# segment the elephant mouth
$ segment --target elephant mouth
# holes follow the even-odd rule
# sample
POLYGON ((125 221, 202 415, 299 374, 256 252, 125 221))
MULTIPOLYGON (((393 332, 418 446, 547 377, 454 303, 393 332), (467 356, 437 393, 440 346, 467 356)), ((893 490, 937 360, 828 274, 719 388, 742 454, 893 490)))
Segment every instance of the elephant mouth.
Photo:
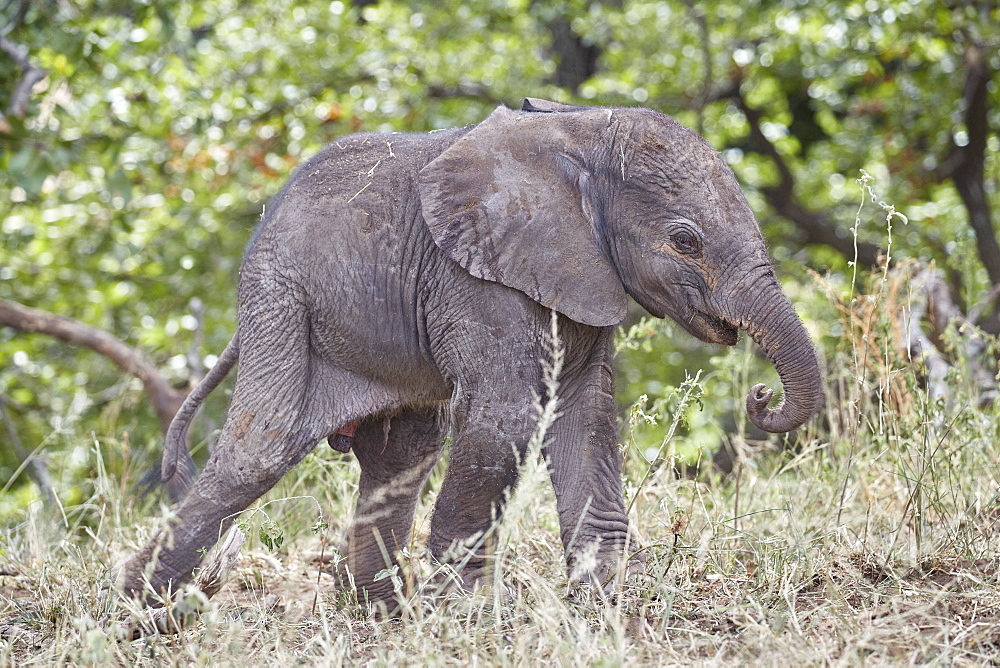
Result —
POLYGON ((691 334, 705 342, 733 346, 738 342, 738 328, 731 324, 721 319, 693 308, 690 317, 685 321, 681 322, 682 326, 691 334))

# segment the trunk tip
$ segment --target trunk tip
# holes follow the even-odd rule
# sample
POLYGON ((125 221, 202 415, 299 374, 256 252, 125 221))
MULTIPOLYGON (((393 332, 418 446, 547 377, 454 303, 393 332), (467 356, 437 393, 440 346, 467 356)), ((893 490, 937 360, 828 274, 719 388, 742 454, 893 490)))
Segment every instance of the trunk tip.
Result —
POLYGON ((783 400, 774 410, 767 407, 773 397, 774 391, 761 382, 751 388, 746 400, 746 408, 751 422, 760 429, 772 433, 782 433, 794 430, 806 422, 818 411, 821 404, 821 399, 814 402, 812 406, 805 410, 801 407, 793 407, 783 400))

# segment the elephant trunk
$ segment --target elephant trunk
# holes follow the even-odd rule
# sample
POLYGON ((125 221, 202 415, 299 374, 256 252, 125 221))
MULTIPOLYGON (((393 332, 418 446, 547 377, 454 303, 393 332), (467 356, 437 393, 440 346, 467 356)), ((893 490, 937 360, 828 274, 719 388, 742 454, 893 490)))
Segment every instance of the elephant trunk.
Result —
POLYGON ((796 429, 818 412, 824 399, 822 378, 816 353, 811 340, 789 301, 768 271, 767 282, 771 284, 749 307, 734 319, 760 347, 778 373, 784 390, 782 402, 775 408, 767 408, 774 392, 761 383, 752 388, 746 399, 746 406, 750 420, 760 429, 774 433, 786 432, 796 429))

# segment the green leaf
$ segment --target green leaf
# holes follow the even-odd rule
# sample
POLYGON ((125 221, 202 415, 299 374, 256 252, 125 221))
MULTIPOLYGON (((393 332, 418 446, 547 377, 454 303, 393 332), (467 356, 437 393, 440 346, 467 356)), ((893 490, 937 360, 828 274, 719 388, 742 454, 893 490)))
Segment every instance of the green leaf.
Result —
POLYGON ((283 530, 271 520, 264 521, 259 530, 258 534, 261 541, 269 550, 277 550, 282 544, 284 539, 283 530))

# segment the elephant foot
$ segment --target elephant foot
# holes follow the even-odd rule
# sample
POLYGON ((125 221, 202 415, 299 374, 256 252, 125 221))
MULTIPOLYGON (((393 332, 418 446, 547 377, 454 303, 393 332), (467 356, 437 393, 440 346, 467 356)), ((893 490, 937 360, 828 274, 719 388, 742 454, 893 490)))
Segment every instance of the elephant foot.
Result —
POLYGON ((149 558, 150 547, 111 568, 107 581, 108 585, 101 596, 108 596, 115 591, 139 603, 142 609, 126 607, 131 612, 118 624, 123 637, 134 639, 151 633, 172 634, 192 626, 207 608, 210 600, 224 585, 238 558, 246 537, 238 527, 232 527, 223 542, 209 559, 205 560, 190 585, 184 584, 191 579, 190 575, 167 576, 179 572, 161 559, 149 558))
POLYGON ((515 593, 508 584, 497 576, 493 569, 471 569, 465 568, 458 570, 447 564, 442 564, 421 588, 421 598, 424 603, 432 608, 443 609, 455 609, 460 612, 469 609, 490 608, 495 605, 510 606, 515 602, 515 593))
POLYGON ((376 574, 352 572, 344 559, 331 569, 336 581, 338 605, 369 610, 375 619, 397 619, 404 616, 415 606, 423 606, 428 609, 486 597, 492 598, 498 586, 500 598, 506 604, 515 599, 505 583, 496 583, 492 569, 466 567, 458 570, 449 564, 440 564, 427 580, 419 583, 409 581, 401 569, 386 569, 376 574))
POLYGON ((493 581, 492 572, 482 567, 475 567, 455 568, 451 563, 440 563, 423 589, 432 595, 441 597, 460 596, 477 592, 491 585, 493 581))
POLYGON ((570 562, 569 577, 574 593, 581 595, 585 590, 600 598, 613 599, 619 594, 641 587, 647 578, 646 555, 636 540, 629 543, 627 551, 620 545, 603 549, 596 543, 588 550, 581 550, 570 562))
POLYGON ((144 607, 153 608, 161 607, 176 585, 171 581, 156 577, 155 569, 150 567, 150 561, 139 554, 117 564, 110 569, 108 576, 108 586, 110 590, 119 592, 126 597, 136 601, 144 607))
POLYGON ((356 572, 351 570, 346 560, 340 560, 331 570, 335 579, 338 605, 345 607, 356 607, 363 610, 368 608, 376 619, 395 619, 400 617, 404 608, 406 584, 398 569, 387 569, 374 573, 356 572))

